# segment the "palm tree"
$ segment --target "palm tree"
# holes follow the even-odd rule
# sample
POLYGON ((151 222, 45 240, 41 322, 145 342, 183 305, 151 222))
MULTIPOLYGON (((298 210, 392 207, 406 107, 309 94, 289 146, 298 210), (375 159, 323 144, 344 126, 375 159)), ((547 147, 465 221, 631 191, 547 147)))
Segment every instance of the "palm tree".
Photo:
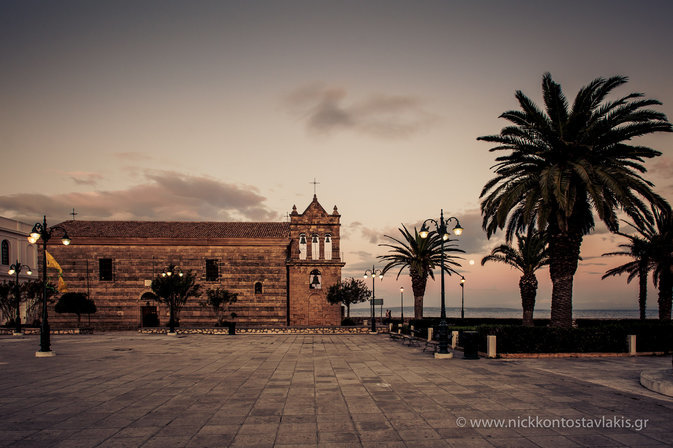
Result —
MULTIPOLYGON (((408 268, 412 283, 412 288, 414 295, 414 317, 420 320, 423 316, 423 302, 428 276, 434 280, 433 269, 441 265, 441 252, 442 238, 435 232, 430 232, 427 238, 421 238, 415 226, 413 236, 404 225, 399 230, 404 238, 400 240, 387 235, 384 236, 395 242, 388 244, 378 244, 390 248, 390 254, 377 257, 388 262, 383 269, 384 275, 389 269, 400 267, 396 278, 398 278, 404 269, 408 268)), ((449 253, 465 252, 450 243, 455 240, 448 239, 444 241, 444 271, 450 275, 456 272, 454 267, 461 267, 460 263, 453 260, 463 259, 449 253)))
POLYGON ((579 91, 570 109, 560 86, 547 73, 543 77, 542 86, 545 108, 543 112, 519 90, 516 94, 521 110, 507 111, 500 116, 514 124, 502 129, 499 135, 484 136, 478 139, 498 144, 490 151, 510 151, 508 155, 499 156, 494 167, 496 176, 485 185, 480 196, 483 225, 489 237, 498 229, 506 228, 507 240, 533 222, 547 234, 550 260, 550 276, 553 284, 551 325, 559 327, 570 327, 572 322, 572 288, 583 237, 595 227, 594 213, 614 232, 620 227, 617 212, 620 208, 636 221, 653 219, 647 203, 661 205, 665 201, 652 190, 652 184, 640 175, 646 171, 642 161, 662 154, 650 148, 627 144, 632 138, 658 132, 669 132, 673 130, 665 115, 647 108, 661 103, 652 99, 643 99, 641 93, 632 93, 616 100, 606 101, 607 94, 628 81, 626 77, 597 78, 579 91))
POLYGON ((643 233, 645 230, 629 223, 626 223, 632 226, 641 233, 641 237, 618 232, 614 232, 628 239, 628 243, 618 245, 623 251, 612 252, 603 254, 603 256, 630 256, 634 260, 609 270, 602 277, 602 279, 612 276, 620 275, 625 273, 628 274, 627 283, 629 283, 637 276, 639 279, 639 303, 640 319, 645 321, 646 317, 647 283, 648 274, 651 268, 651 253, 652 249, 651 244, 643 233))
POLYGON ((517 249, 505 243, 493 249, 490 254, 484 257, 481 261, 482 266, 487 262, 491 261, 505 263, 522 272, 519 285, 523 311, 523 326, 534 326, 533 315, 538 284, 535 272, 544 266, 549 264, 549 259, 546 240, 543 233, 536 231, 534 227, 530 225, 527 235, 523 236, 517 233, 517 249))
POLYGON ((653 235, 652 241, 655 249, 652 256, 654 263, 654 277, 655 283, 658 287, 658 297, 659 319, 670 321, 673 302, 673 213, 670 206, 655 211, 656 234, 653 235))
POLYGON ((189 298, 201 296, 201 285, 196 282, 196 276, 190 271, 183 273, 174 265, 170 264, 164 273, 157 276, 151 283, 151 288, 155 295, 155 301, 166 304, 169 308, 169 333, 175 333, 175 324, 176 316, 189 298))
POLYGON ((662 207, 652 207, 654 223, 644 222, 631 223, 624 221, 639 234, 634 236, 619 232, 616 233, 629 239, 630 243, 620 245, 626 251, 609 253, 603 255, 629 255, 635 260, 607 271, 603 277, 625 273, 629 274, 627 281, 631 281, 635 276, 639 275, 640 287, 639 297, 640 313, 640 318, 645 320, 645 308, 647 288, 646 284, 648 274, 650 270, 654 272, 653 280, 659 291, 658 297, 659 315, 660 320, 671 320, 671 309, 673 293, 673 212, 667 203, 662 207))

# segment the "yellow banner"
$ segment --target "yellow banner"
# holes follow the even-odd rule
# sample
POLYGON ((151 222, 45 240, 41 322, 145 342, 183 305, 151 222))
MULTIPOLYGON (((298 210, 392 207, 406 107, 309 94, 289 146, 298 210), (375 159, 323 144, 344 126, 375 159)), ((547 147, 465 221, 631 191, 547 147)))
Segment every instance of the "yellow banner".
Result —
POLYGON ((57 289, 59 293, 63 293, 68 291, 67 286, 60 273, 59 273, 57 289))
POLYGON ((58 280, 57 289, 59 293, 67 292, 67 286, 64 280, 62 275, 63 271, 60 265, 48 251, 46 251, 47 267, 52 268, 58 270, 58 280))
POLYGON ((48 251, 46 251, 47 267, 56 269, 61 273, 62 273, 62 269, 60 265, 48 251))

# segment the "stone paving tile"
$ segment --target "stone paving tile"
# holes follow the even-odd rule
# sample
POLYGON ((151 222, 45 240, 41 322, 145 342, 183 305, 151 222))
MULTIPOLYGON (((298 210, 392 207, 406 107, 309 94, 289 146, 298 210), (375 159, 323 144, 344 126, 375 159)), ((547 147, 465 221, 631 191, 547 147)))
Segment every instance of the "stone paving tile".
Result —
POLYGON ((623 446, 623 444, 603 435, 597 434, 588 434, 584 435, 568 436, 570 440, 584 446, 600 447, 607 446, 623 446))
POLYGON ((194 336, 174 338, 129 333, 53 337, 57 357, 46 359, 34 358, 37 336, 14 342, 10 337, 0 337, 0 348, 15 376, 0 376, 0 446, 79 447, 224 447, 344 447, 541 446, 662 446, 673 442, 673 400, 642 389, 638 384, 640 369, 670 367, 670 358, 640 358, 521 360, 437 360, 419 348, 402 346, 381 335, 194 336), (648 425, 641 432, 622 428, 518 426, 490 427, 478 418, 519 422, 530 417, 548 419, 648 418, 648 425))
MULTIPOLYGON (((134 448, 139 447, 148 439, 144 437, 113 437, 106 440, 95 448, 134 448)), ((67 446, 72 446, 70 445, 64 445, 67 446)))
POLYGON ((318 433, 318 440, 320 443, 325 442, 359 442, 359 439, 357 433, 353 431, 322 431, 318 433))
POLYGON ((487 439, 489 443, 497 448, 539 448, 536 444, 529 440, 522 437, 516 438, 489 438, 487 439))
POLYGON ((582 446, 577 443, 572 441, 564 436, 559 435, 557 436, 532 436, 527 438, 537 445, 542 448, 564 448, 577 447, 582 446))
POLYGON ((225 446, 229 446, 233 440, 234 436, 229 434, 222 434, 214 435, 216 434, 204 435, 198 434, 189 440, 186 446, 188 447, 201 448, 219 448, 225 446))
POLYGON ((233 447, 257 447, 261 448, 266 447, 273 447, 275 440, 276 436, 274 432, 274 434, 238 434, 234 439, 231 445, 233 447))
POLYGON ((463 448, 493 448, 494 446, 484 439, 480 437, 467 437, 463 438, 450 438, 444 440, 450 447, 463 448))

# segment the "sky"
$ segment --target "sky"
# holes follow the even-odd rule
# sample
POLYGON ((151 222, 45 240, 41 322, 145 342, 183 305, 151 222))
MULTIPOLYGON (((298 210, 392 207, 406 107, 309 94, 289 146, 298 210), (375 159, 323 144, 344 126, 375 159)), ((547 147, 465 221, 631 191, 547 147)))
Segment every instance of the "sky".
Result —
MULTIPOLYGON (((506 122, 497 116, 517 106, 513 94, 520 89, 541 105, 541 76, 549 71, 570 99, 593 78, 624 74, 630 80, 615 93, 641 92, 664 103, 656 109, 673 117, 672 3, 668 1, 505 1, 136 1, 21 1, 0 2, 0 143, 3 173, 0 179, 0 215, 32 223, 46 214, 50 223, 66 220, 74 207, 78 219, 282 221, 295 203, 300 213, 312 200, 315 177, 318 200, 330 212, 335 204, 342 216, 343 277, 359 277, 388 251, 380 246, 404 224, 411 228, 427 218, 439 219, 440 210, 459 219, 465 229, 457 244, 466 251, 460 272, 466 277, 465 306, 520 307, 518 271, 496 264, 479 265, 481 258, 502 241, 500 233, 488 240, 481 228, 479 193, 493 174, 494 154, 476 137, 498 133, 506 122)), ((600 257, 623 242, 599 225, 584 241, 574 288, 574 306, 578 309, 637 309, 637 283, 627 284, 625 278, 599 279, 603 273, 626 259, 600 257)), ((646 164, 656 191, 673 202, 673 134, 660 134, 637 140, 664 153, 646 164)), ((401 285, 411 306, 411 283, 405 272, 397 280, 392 273, 376 286, 377 296, 397 307, 401 285)), ((541 270, 537 309, 550 308, 551 288, 547 270, 541 270)), ((447 278, 447 306, 460 306, 458 278, 447 278)), ((439 281, 429 281, 425 306, 439 306, 439 281)), ((648 305, 656 308, 656 291, 650 282, 648 305)))

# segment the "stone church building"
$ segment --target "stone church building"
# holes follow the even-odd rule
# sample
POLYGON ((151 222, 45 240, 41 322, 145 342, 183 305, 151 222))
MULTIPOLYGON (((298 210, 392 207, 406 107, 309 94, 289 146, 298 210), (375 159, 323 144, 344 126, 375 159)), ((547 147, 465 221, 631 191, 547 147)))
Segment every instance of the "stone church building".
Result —
MULTIPOLYGON (((288 222, 161 222, 139 221, 85 221, 73 220, 60 223, 71 237, 71 245, 64 246, 56 239, 49 242, 48 250, 60 265, 69 292, 88 292, 97 305, 97 312, 91 316, 91 325, 96 328, 111 329, 132 329, 154 324, 165 326, 168 322, 168 308, 151 299, 151 281, 171 264, 183 271, 191 271, 202 286, 203 297, 190 298, 179 314, 180 327, 212 327, 216 321, 213 311, 204 306, 205 290, 220 287, 238 294, 238 301, 227 309, 237 314, 236 322, 239 327, 330 326, 340 325, 342 315, 341 306, 329 304, 326 299, 327 288, 341 280, 340 217, 336 205, 331 214, 326 212, 314 195, 313 200, 301 215, 294 206, 288 222)), ((50 323, 56 328, 76 325, 76 315, 55 314, 52 304, 49 311, 50 323)), ((55 271, 49 268, 49 278, 55 282, 55 271)), ((88 323, 88 316, 82 316, 82 324, 88 323)))

